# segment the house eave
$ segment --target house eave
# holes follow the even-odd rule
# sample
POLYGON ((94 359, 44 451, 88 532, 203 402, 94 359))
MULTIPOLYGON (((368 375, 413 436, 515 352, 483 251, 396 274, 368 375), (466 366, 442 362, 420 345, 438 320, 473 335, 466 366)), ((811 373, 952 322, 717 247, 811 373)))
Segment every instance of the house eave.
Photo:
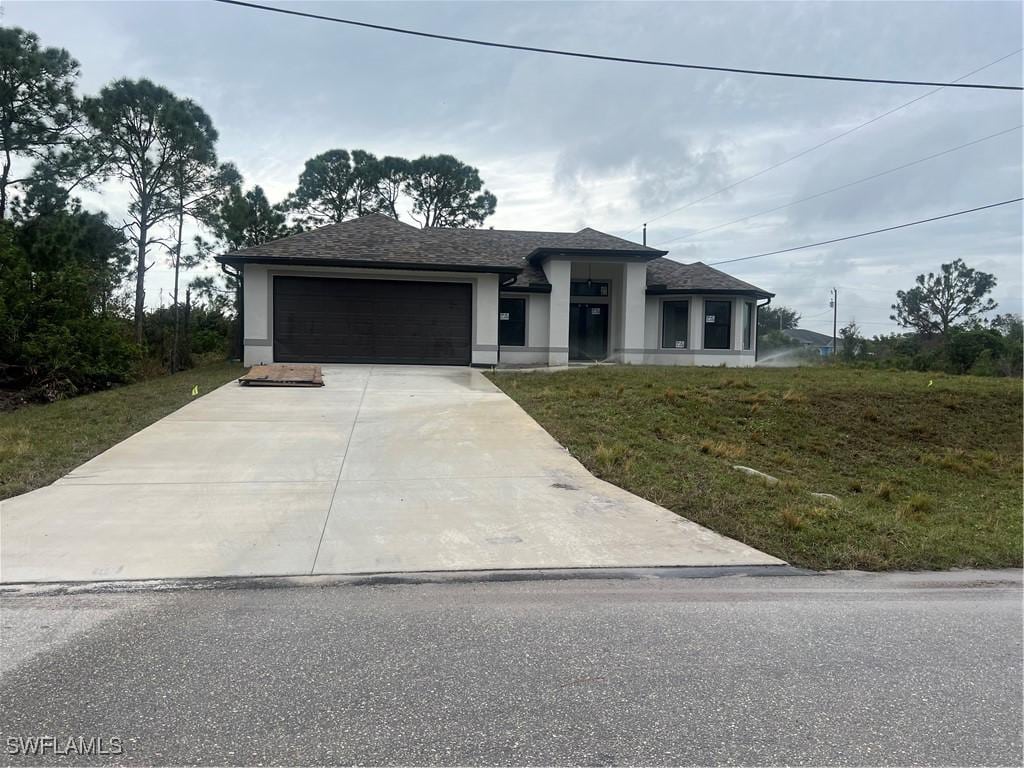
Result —
POLYGON ((253 257, 225 254, 214 257, 217 262, 237 267, 247 264, 253 264, 283 266, 316 266, 385 269, 391 270, 461 272, 518 275, 523 271, 521 267, 505 265, 478 265, 383 261, 368 259, 344 259, 269 257, 253 257))
POLYGON ((668 251, 655 250, 650 248, 617 250, 605 249, 561 248, 537 248, 526 257, 531 264, 536 264, 546 258, 553 258, 562 256, 571 258, 581 257, 622 261, 639 261, 646 262, 667 255, 668 251))

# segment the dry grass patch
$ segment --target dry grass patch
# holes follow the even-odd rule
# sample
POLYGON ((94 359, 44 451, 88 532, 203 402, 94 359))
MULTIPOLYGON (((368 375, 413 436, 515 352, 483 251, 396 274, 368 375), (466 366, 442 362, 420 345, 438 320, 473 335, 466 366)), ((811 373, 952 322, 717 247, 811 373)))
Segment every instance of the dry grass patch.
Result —
POLYGON ((722 458, 732 460, 736 460, 746 455, 747 450, 745 446, 738 444, 729 443, 725 441, 717 440, 702 440, 699 445, 699 449, 703 453, 722 458))
POLYGON ((785 390, 782 396, 782 401, 786 403, 807 403, 807 397, 800 392, 792 388, 785 390))
POLYGON ((792 508, 786 507, 780 513, 780 518, 784 526, 793 530, 798 530, 804 526, 804 519, 799 513, 792 508))
POLYGON ((924 493, 916 492, 911 495, 906 503, 906 507, 910 512, 918 514, 926 514, 934 511, 936 507, 936 500, 931 496, 924 493))
POLYGON ((618 443, 609 445, 601 443, 594 449, 593 458, 604 475, 617 470, 628 471, 631 465, 628 448, 624 445, 618 443))

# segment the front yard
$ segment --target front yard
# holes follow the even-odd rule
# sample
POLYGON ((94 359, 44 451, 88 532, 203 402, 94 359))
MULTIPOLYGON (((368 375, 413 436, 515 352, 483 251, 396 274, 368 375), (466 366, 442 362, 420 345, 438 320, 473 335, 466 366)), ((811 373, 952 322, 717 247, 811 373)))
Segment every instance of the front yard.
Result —
POLYGON ((191 400, 193 387, 198 387, 199 396, 241 375, 244 370, 238 363, 219 363, 200 367, 171 376, 165 376, 130 385, 43 405, 30 405, 9 413, 0 413, 0 499, 11 497, 47 485, 94 456, 177 409, 191 400))
POLYGON ((798 565, 818 569, 930 569, 1019 566, 1022 560, 1022 405, 1020 380, 824 368, 772 369, 678 368, 603 366, 552 373, 497 372, 492 379, 596 475, 708 527, 798 565), (752 467, 782 480, 774 486, 733 469, 734 464, 752 467), (836 494, 839 502, 812 496, 812 492, 836 494))

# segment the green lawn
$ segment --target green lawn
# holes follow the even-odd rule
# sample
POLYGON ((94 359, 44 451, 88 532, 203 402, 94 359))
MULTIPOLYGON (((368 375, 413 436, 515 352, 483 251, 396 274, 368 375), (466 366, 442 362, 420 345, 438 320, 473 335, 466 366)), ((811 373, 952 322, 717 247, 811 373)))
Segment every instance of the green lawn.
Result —
POLYGON ((32 405, 7 413, 0 413, 0 499, 24 493, 52 482, 84 462, 190 401, 193 387, 198 386, 200 396, 241 375, 244 369, 238 363, 217 363, 170 376, 159 377, 139 383, 43 405, 32 405))
POLYGON ((547 373, 497 372, 492 378, 595 474, 708 527, 801 566, 819 569, 914 569, 1019 566, 1022 560, 1022 381, 832 368, 767 369, 667 368, 611 366, 547 373), (732 469, 737 464, 759 469, 783 481, 774 487, 732 469), (810 496, 811 492, 833 493, 841 498, 839 504, 810 496))

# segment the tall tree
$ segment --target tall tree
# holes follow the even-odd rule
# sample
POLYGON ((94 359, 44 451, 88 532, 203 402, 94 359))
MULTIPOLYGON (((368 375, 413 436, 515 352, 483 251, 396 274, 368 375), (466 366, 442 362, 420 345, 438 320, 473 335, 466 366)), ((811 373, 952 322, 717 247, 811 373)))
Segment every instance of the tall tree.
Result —
POLYGON ((215 236, 222 241, 227 249, 234 250, 250 247, 285 236, 289 233, 285 214, 281 207, 272 205, 259 185, 244 193, 240 185, 236 184, 231 186, 212 211, 207 221, 215 236))
POLYGON ((374 155, 363 150, 353 150, 351 154, 352 162, 352 180, 351 191, 353 214, 358 217, 378 211, 378 181, 380 173, 380 163, 374 155))
POLYGON ((948 343, 950 331, 954 326, 968 322, 997 307, 997 303, 987 296, 997 284, 995 276, 969 267, 959 258, 950 263, 941 265, 939 273, 918 274, 915 287, 907 291, 897 291, 897 302, 890 307, 895 311, 890 318, 904 327, 915 329, 924 336, 942 335, 944 342, 948 343))
POLYGON ((397 205, 404 185, 408 179, 410 162, 403 158, 392 156, 386 156, 377 161, 377 171, 375 179, 375 211, 399 220, 397 205))
POLYGON ((481 191, 483 183, 476 168, 465 164, 450 155, 423 156, 409 164, 408 177, 403 188, 406 194, 411 198, 413 219, 423 227, 473 227, 482 225, 486 217, 494 213, 497 201, 495 196, 487 190, 481 191))
POLYGON ((797 328, 801 315, 796 311, 784 306, 778 306, 760 307, 757 313, 758 335, 763 335, 775 331, 789 330, 797 328))
POLYGON ((194 102, 187 100, 182 103, 188 120, 198 130, 186 131, 175 149, 175 157, 172 164, 173 184, 169 196, 175 208, 172 245, 170 249, 173 274, 172 302, 173 326, 170 362, 170 373, 178 371, 178 356, 180 336, 180 315, 179 286, 181 269, 195 267, 204 255, 201 250, 196 250, 183 260, 183 231, 186 218, 202 220, 216 207, 215 198, 226 191, 231 185, 239 183, 241 178, 234 166, 229 163, 218 167, 215 146, 218 135, 208 115, 194 102))
POLYGON ((866 345, 866 341, 863 336, 859 327, 852 319, 847 325, 839 329, 840 344, 838 352, 843 360, 848 362, 854 360, 863 354, 866 345))
POLYGON ((192 148, 205 146, 203 135, 213 128, 197 119, 197 108, 190 102, 179 99, 168 90, 145 79, 136 81, 121 79, 103 88, 97 97, 85 99, 85 115, 96 136, 90 150, 104 160, 103 176, 117 178, 127 185, 131 195, 128 218, 125 224, 136 253, 134 324, 136 341, 142 344, 145 303, 145 274, 151 265, 147 261, 148 248, 160 240, 155 236, 156 226, 174 217, 178 210, 175 194, 178 184, 181 159, 192 148))
POLYGON ((350 155, 345 149, 328 150, 308 160, 299 178, 297 189, 286 200, 287 208, 295 214, 300 225, 315 227, 344 221, 351 217, 355 208, 353 197, 354 174, 350 155))
POLYGON ((41 48, 37 35, 18 28, 0 28, 0 149, 3 159, 0 175, 0 219, 7 216, 10 188, 25 180, 12 177, 13 160, 17 157, 39 160, 46 157, 70 141, 80 128, 80 111, 74 88, 79 72, 79 65, 66 50, 58 48, 41 48))
MULTIPOLYGON (((200 253, 207 254, 225 250, 238 250, 261 244, 284 236, 290 233, 283 207, 279 205, 271 205, 262 188, 258 185, 245 193, 237 183, 230 186, 225 194, 217 198, 216 203, 205 220, 206 224, 212 231, 218 242, 209 242, 197 237, 195 250, 200 253)), ((237 311, 240 299, 238 292, 240 285, 236 277, 225 273, 222 277, 216 274, 199 275, 189 284, 194 294, 212 312, 228 316, 237 311)))

